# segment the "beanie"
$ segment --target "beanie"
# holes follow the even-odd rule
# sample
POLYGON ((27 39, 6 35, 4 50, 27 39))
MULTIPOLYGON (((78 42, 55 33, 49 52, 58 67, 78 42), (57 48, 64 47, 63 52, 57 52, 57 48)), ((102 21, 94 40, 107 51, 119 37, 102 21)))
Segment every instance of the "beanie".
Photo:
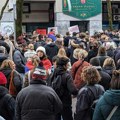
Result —
POLYGON ((39 78, 43 80, 46 79, 46 75, 47 75, 45 68, 43 66, 42 62, 37 66, 39 67, 36 67, 32 75, 33 80, 38 79, 39 79, 39 78))
POLYGON ((44 47, 40 46, 36 49, 36 52, 41 51, 46 55, 46 51, 44 47))
POLYGON ((5 76, 1 71, 0 74, 0 85, 3 85, 7 83, 7 80, 5 76))

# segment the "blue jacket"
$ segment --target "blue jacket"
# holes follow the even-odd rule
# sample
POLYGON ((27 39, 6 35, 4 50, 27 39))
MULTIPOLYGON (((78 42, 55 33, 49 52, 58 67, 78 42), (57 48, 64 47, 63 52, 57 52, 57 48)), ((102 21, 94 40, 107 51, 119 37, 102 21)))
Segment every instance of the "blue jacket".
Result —
MULTIPOLYGON (((107 90, 104 94, 100 99, 95 109, 94 115, 93 116, 93 120, 106 120, 106 119, 112 110, 114 106, 119 106, 120 104, 120 90, 107 90)), ((118 108, 113 115, 111 119, 112 120, 120 120, 120 107, 118 107, 118 108)))

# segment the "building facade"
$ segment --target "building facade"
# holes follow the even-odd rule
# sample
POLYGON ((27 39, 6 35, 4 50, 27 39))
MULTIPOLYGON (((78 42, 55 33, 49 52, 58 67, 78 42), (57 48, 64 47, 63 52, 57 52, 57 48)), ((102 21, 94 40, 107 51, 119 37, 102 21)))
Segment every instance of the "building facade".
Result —
MULTIPOLYGON (((66 34, 64 33, 69 30, 67 29, 71 26, 78 25, 80 32, 82 32, 89 31, 91 35, 96 31, 98 31, 104 29, 108 29, 108 20, 107 9, 107 5, 106 0, 103 0, 102 3, 102 11, 100 14, 90 17, 86 19, 82 19, 68 15, 65 14, 64 15, 62 6, 63 6, 62 0, 24 0, 23 11, 23 20, 22 18, 23 26, 23 32, 33 32, 31 31, 38 29, 36 28, 44 29, 48 30, 48 27, 54 27, 54 26, 58 27, 58 32, 62 34, 66 34)), ((120 29, 120 0, 112 0, 112 13, 113 25, 114 29, 120 29)), ((2 21, 7 21, 6 18, 10 19, 9 18, 4 15, 2 21)), ((1 1, 0 8, 1 9, 4 4, 5 1, 1 1)), ((8 11, 9 7, 7 7, 5 11, 5 14, 8 11)), ((12 15, 11 19, 11 21, 13 17, 12 15)), ((8 13, 11 14, 11 13, 12 12, 8 13)), ((9 19, 8 21, 10 21, 9 19)))

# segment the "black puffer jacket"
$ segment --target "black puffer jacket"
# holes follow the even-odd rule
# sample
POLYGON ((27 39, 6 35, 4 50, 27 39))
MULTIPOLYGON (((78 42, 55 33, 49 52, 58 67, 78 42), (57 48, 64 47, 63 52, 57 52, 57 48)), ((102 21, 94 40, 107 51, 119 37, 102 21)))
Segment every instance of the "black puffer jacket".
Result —
POLYGON ((41 80, 33 80, 35 81, 31 81, 30 85, 22 90, 18 95, 16 99, 16 120, 55 120, 55 115, 61 111, 62 109, 62 103, 61 101, 53 89, 45 85, 45 82, 41 80))
POLYGON ((0 117, 1 115, 4 119, 5 117, 5 120, 15 120, 15 117, 14 119, 15 116, 14 117, 15 110, 15 102, 14 98, 10 95, 8 94, 8 90, 4 87, 0 86, 0 117))

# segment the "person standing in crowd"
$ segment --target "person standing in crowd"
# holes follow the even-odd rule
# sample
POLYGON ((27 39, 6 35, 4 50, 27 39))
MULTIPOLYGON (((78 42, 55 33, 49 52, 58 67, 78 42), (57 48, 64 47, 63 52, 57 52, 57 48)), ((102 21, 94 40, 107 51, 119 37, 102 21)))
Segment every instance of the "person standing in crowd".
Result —
POLYGON ((96 106, 95 111, 93 116, 93 120, 107 120, 108 117, 111 113, 112 111, 113 113, 110 119, 113 120, 119 120, 120 118, 120 106, 119 108, 120 104, 120 70, 115 70, 113 73, 111 82, 110 86, 111 85, 110 89, 106 91, 102 97, 101 97, 96 106), (114 109, 114 113, 113 111, 114 109))
POLYGON ((50 32, 48 34, 48 38, 51 38, 53 41, 54 43, 56 41, 55 30, 56 29, 50 29, 50 32))
POLYGON ((66 37, 65 35, 63 42, 65 43, 63 44, 65 48, 66 50, 69 46, 70 42, 70 40, 73 38, 71 37, 69 32, 66 32, 66 37))
POLYGON ((43 66, 39 66, 33 71, 32 75, 32 79, 29 86, 21 90, 18 95, 16 99, 16 119, 14 120, 55 120, 55 115, 61 111, 62 109, 62 103, 61 101, 53 89, 47 86, 44 79, 46 78, 46 71, 43 66), (33 98, 37 98, 38 99, 33 99, 33 98))
MULTIPOLYGON (((15 102, 14 98, 10 95, 7 88, 5 88, 6 84, 7 84, 7 80, 5 76, 1 71, 0 74, 0 116, 1 116, 6 120, 15 120, 15 102)), ((1 117, 0 119, 1 120, 1 117)))
POLYGON ((6 40, 4 40, 9 46, 10 47, 9 56, 10 59, 13 60, 13 52, 15 49, 14 45, 13 44, 10 40, 8 35, 5 35, 4 38, 6 40))
POLYGON ((105 59, 109 57, 108 55, 107 57, 106 48, 102 46, 100 46, 98 50, 98 54, 95 58, 97 59, 98 57, 100 61, 100 66, 102 67, 105 59))
POLYGON ((103 70, 104 69, 100 66, 100 62, 98 57, 97 59, 94 57, 90 59, 90 64, 94 66, 98 71, 101 77, 101 81, 100 79, 99 84, 103 86, 105 90, 108 90, 110 87, 111 76, 103 70))
POLYGON ((36 50, 39 46, 43 46, 43 48, 46 44, 44 38, 44 36, 43 35, 39 35, 38 38, 34 44, 34 50, 36 50))
POLYGON ((59 58, 64 57, 66 57, 69 59, 68 65, 68 69, 66 70, 70 71, 71 69, 71 62, 69 58, 67 57, 66 53, 65 49, 64 48, 60 48, 57 55, 59 58))
POLYGON ((9 55, 5 53, 5 47, 4 46, 0 46, 0 67, 1 65, 4 60, 9 58, 9 55))
POLYGON ((32 79, 32 73, 35 69, 36 67, 40 65, 40 60, 38 56, 34 56, 26 63, 26 67, 28 67, 28 70, 25 74, 25 79, 23 84, 25 85, 22 87, 26 87, 30 84, 30 80, 32 79))
POLYGON ((109 57, 107 58, 106 58, 103 64, 103 70, 106 72, 112 77, 112 74, 113 70, 116 70, 116 66, 114 61, 115 60, 110 57, 109 57))
MULTIPOLYGON (((86 84, 86 86, 85 86, 79 90, 78 97, 77 95, 76 111, 74 118, 76 120, 92 120, 92 115, 91 106, 94 100, 100 99, 99 98, 102 94, 103 96, 104 90, 104 89, 101 85, 97 84, 100 80, 100 78, 101 78, 99 73, 95 67, 91 66, 86 66, 88 67, 84 67, 84 68, 81 75, 86 84)), ((95 120, 97 120, 96 118, 95 120)))
POLYGON ((63 37, 59 34, 56 35, 56 39, 55 43, 59 49, 63 47, 64 43, 63 42, 63 37))
POLYGON ((52 65, 50 61, 47 57, 45 48, 41 46, 37 48, 36 52, 38 56, 39 57, 41 62, 42 62, 44 67, 47 71, 51 70, 52 65))
POLYGON ((33 44, 29 44, 28 46, 28 50, 24 53, 24 58, 25 56, 26 60, 29 58, 33 57, 36 53, 34 49, 34 45, 33 44))
MULTIPOLYGON (((7 53, 8 55, 10 51, 10 49, 9 45, 5 42, 3 36, 0 40, 0 46, 6 47, 5 48, 5 49, 7 53)), ((0 36, 1 36, 1 35, 0 34, 0 36)))
POLYGON ((85 84, 81 77, 81 74, 83 67, 88 66, 90 66, 90 64, 84 60, 86 56, 86 52, 82 51, 84 50, 79 50, 79 52, 75 51, 77 52, 76 57, 78 60, 78 61, 73 64, 71 69, 71 73, 74 81, 75 86, 79 89, 85 85, 85 84))
POLYGON ((46 55, 47 55, 49 60, 52 62, 52 58, 56 55, 57 55, 58 51, 58 47, 56 45, 52 40, 51 38, 47 38, 46 41, 47 44, 45 45, 46 55))
POLYGON ((15 49, 13 56, 13 60, 16 66, 16 70, 22 75, 23 78, 25 71, 25 64, 26 60, 25 59, 24 54, 27 50, 27 44, 20 44, 18 48, 15 49))
POLYGON ((56 91, 61 100, 63 104, 63 109, 58 115, 57 113, 56 120, 61 120, 61 116, 63 120, 73 120, 72 113, 72 109, 71 104, 72 106, 72 101, 71 94, 76 95, 77 95, 78 92, 76 88, 73 83, 73 80, 71 74, 67 71, 69 59, 65 57, 62 57, 58 59, 56 63, 57 63, 57 65, 53 73, 53 74, 50 75, 47 80, 47 84, 48 86, 52 86, 53 80, 55 77, 56 79, 58 75, 60 77, 59 81, 61 81, 61 85, 60 86, 59 91, 56 91))
POLYGON ((0 69, 1 72, 4 73, 5 77, 6 75, 7 81, 6 88, 8 89, 10 94, 15 98, 18 93, 22 88, 23 79, 22 78, 19 73, 15 70, 15 65, 13 61, 8 59, 3 61, 1 66, 0 69))

